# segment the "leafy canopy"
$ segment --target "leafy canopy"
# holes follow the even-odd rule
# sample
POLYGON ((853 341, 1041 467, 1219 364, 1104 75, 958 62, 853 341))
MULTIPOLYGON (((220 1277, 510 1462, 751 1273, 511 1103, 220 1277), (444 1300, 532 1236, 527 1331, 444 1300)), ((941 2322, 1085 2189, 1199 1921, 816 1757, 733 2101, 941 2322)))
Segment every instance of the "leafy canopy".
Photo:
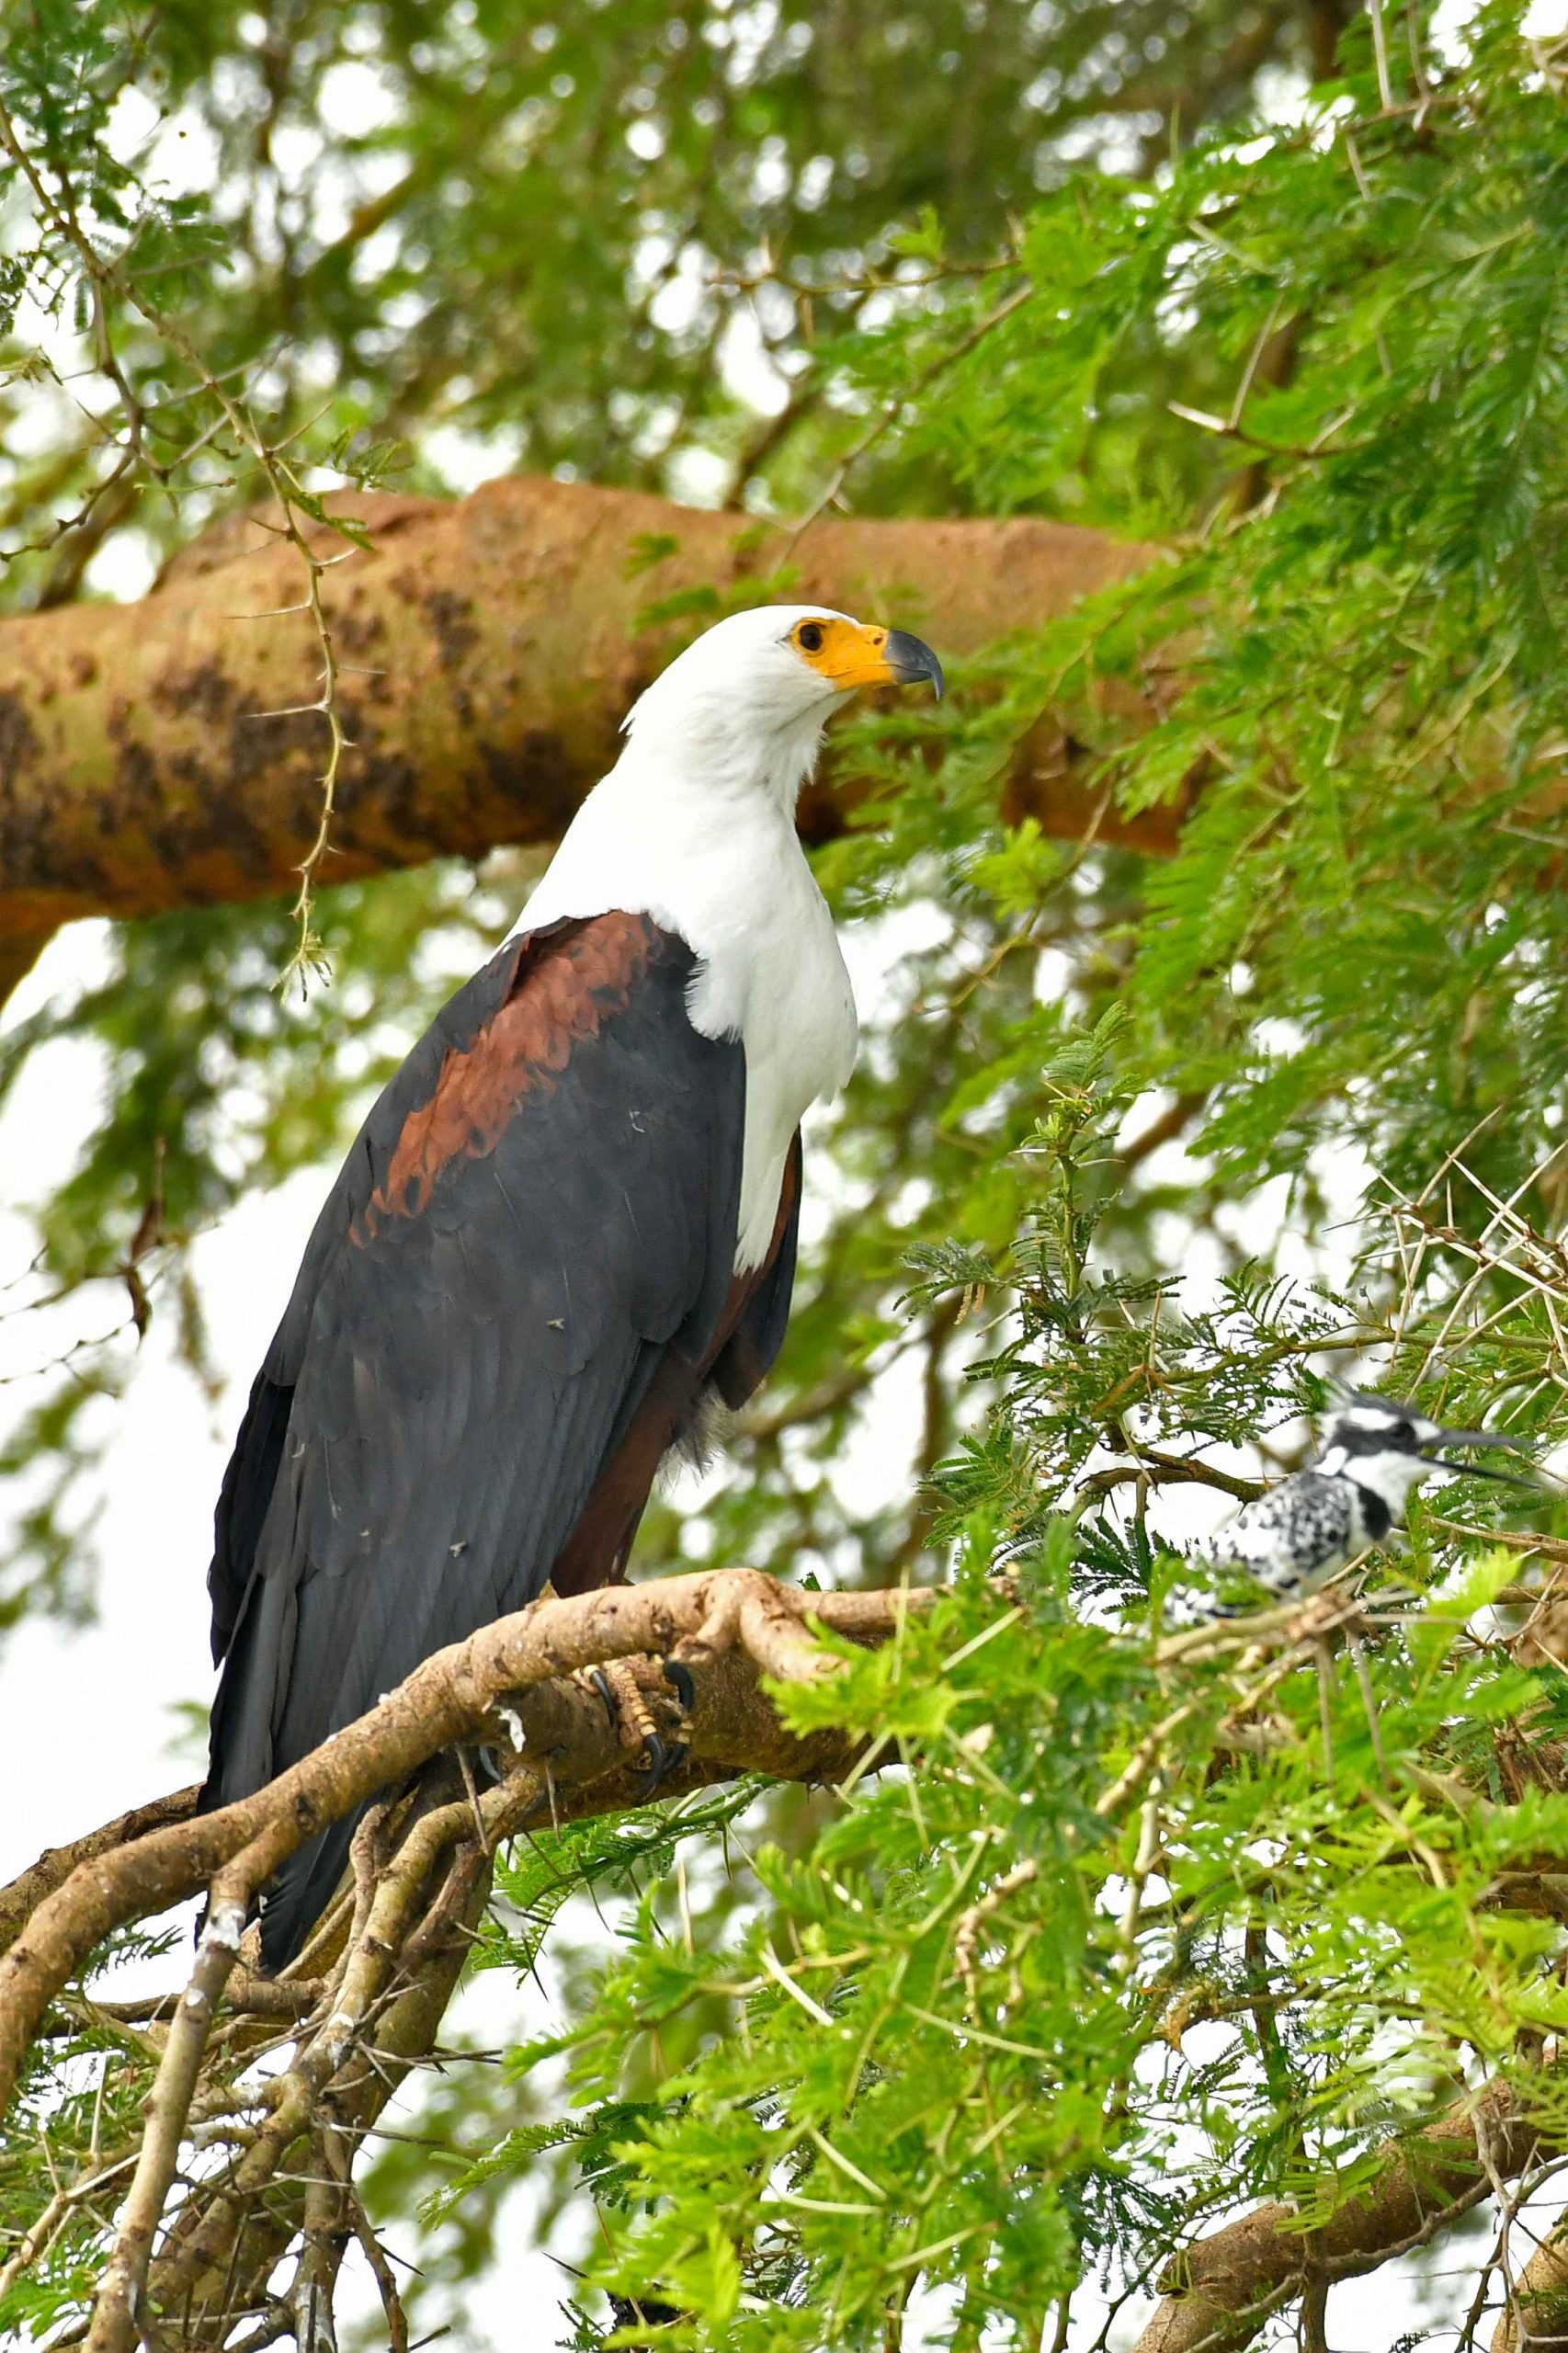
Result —
MULTIPOLYGON (((744 1429, 738 1469, 696 1508, 651 1518, 644 1557, 733 1557, 827 1576, 892 1578, 956 1548, 956 1588, 929 1624, 789 1706, 864 1728, 890 1769, 809 1813, 757 1797, 725 1870, 727 1803, 648 1832, 644 1852, 569 1830, 517 1860, 483 1958, 526 1976, 561 1890, 651 1875, 616 1952, 564 1962, 568 2023, 512 2051, 504 2077, 462 2076, 429 2114, 464 2169, 431 2207, 427 2309, 489 2254, 498 2192, 516 2173, 582 2181, 597 2207, 583 2327, 604 2318, 597 2290, 667 2303, 668 2344, 895 2343, 912 2298, 937 2299, 950 2342, 1033 2344, 1073 2296, 1147 2290, 1178 2244, 1254 2196, 1295 2200, 1304 2234, 1408 2133, 1483 2077, 1561 2127, 1562 1926, 1547 1883, 1564 1846, 1561 1677, 1483 1610, 1534 1571, 1524 1537, 1494 1548, 1479 1492, 1445 1489, 1415 1512, 1408 1555, 1378 1574, 1365 1686, 1347 1654, 1316 1665, 1278 1639, 1172 1631, 1183 1500, 1244 1492, 1302 1410, 1321 1410, 1338 1370, 1471 1422, 1490 1418, 1547 1447, 1567 1437, 1562 1226, 1563 972, 1561 816, 1568 142, 1562 55, 1526 41, 1516 7, 1483 7, 1451 49, 1432 47, 1423 11, 1389 32, 1392 105, 1363 19, 1346 33, 1338 78, 1237 119, 1216 14, 1107 90, 1108 15, 1071 12, 1076 63, 1037 49, 1034 12, 994 9, 975 38, 1012 94, 981 168, 895 11, 859 12, 909 119, 859 97, 863 147, 825 36, 785 10, 744 65, 745 19, 653 11, 610 63, 588 11, 429 31, 370 11, 308 15, 277 118, 361 41, 397 95, 386 131, 359 142, 408 150, 394 244, 330 263, 318 214, 297 216, 306 258, 285 266, 256 200, 242 301, 204 279, 199 204, 141 233, 178 238, 209 367, 262 369, 275 283, 312 308, 347 390, 330 421, 418 438, 444 414, 486 431, 526 404, 530 460, 665 479, 687 447, 715 453, 753 498, 808 501, 858 449, 846 493, 886 510, 1044 511, 1157 541, 1165 559, 1048 630, 995 648, 903 745, 863 751, 879 788, 822 878, 889 967, 862 1069, 817 1146, 827 1205, 809 1258, 784 1376, 744 1429), (1186 808, 1179 849, 1155 863, 1008 825, 997 793, 1018 743, 1058 713, 1096 755, 1105 809, 1186 808), (1159 65, 1160 102, 1118 172, 1071 168, 1069 126, 1020 128, 1027 68, 1105 151, 1111 100, 1159 65), (748 302, 791 385, 776 438, 712 359, 748 302), (880 1414, 912 1423, 914 1478, 869 1508, 841 1467, 880 1414), (688 327, 658 306, 691 237, 732 272, 688 327), (452 140, 524 142, 510 179, 475 174, 454 206, 452 140), (961 160, 920 181, 936 107, 961 160), (555 191, 612 152, 575 214, 555 191), (551 351, 496 327, 560 318, 551 351), (401 298, 420 307, 395 354, 383 342, 401 298), (563 2060, 574 2106, 542 2120, 563 2060), (1348 1248, 1346 1169, 1366 1177, 1348 1248)), ((114 1115, 42 1223, 51 1265, 69 1279, 122 1254, 160 1151, 170 1234, 322 1152, 440 983, 507 915, 449 872, 329 894, 328 926, 345 981, 301 1015, 269 995, 287 919, 187 916, 125 936, 104 986, 11 1034, 6 1067, 85 1019, 113 1060, 114 1115)), ((43 113, 62 20, 36 10, 9 104, 39 139, 86 142, 129 54, 106 17, 83 113, 52 131, 43 113)), ((169 15, 158 69, 214 118, 262 86, 261 54, 236 82, 211 72, 228 19, 169 15)), ((89 2216, 58 2243, 57 2298, 82 2292, 89 2216)), ((6 2189, 18 2234, 48 2190, 26 2160, 6 2189)), ((68 1414, 12 1441, 66 1468, 68 1414)), ((385 2162, 381 2192, 405 2206, 421 2177, 405 2150, 385 2162)), ((267 359, 266 394, 283 421, 304 392, 267 359)), ((34 1570, 57 1580, 41 1508, 34 1570)))
POLYGON ((557 2041, 517 2053, 519 2075, 564 2048, 589 2148, 608 2123, 619 2171, 593 2170, 607 2243, 592 2276, 675 2308, 670 2344, 882 2346, 918 2288, 949 2342, 1037 2344, 1074 2293, 1148 2290, 1179 2243, 1249 2198, 1290 2198, 1304 2231, 1379 2177, 1386 2146, 1488 2075, 1522 2084, 1551 2135, 1562 2089, 1538 2063, 1560 2023, 1562 1930, 1523 1889, 1561 1840, 1561 1687, 1477 1611, 1519 1574, 1448 1494, 1422 1511, 1360 1673, 1220 1635, 1160 1635, 1173 1496, 1210 1442, 1266 1432, 1359 1358, 1389 1390, 1560 1440, 1562 989, 1561 787, 1565 163, 1560 74, 1497 7, 1402 110, 1380 110, 1369 62, 1285 125, 1206 140, 1150 182, 1077 181, 1030 217, 1020 247, 1028 293, 935 379, 931 354, 993 315, 994 288, 843 350, 869 402, 913 384, 886 478, 939 461, 987 508, 1052 506, 1160 537, 1170 560, 971 675, 936 766, 892 760, 879 821, 825 861, 844 905, 865 913, 937 894, 955 934, 921 961, 906 1019, 926 1047, 961 1040, 930 1131, 939 1148, 903 1219, 919 1312, 977 1317, 993 1342, 965 1363, 987 1410, 931 1481, 935 1527, 971 1565, 935 1622, 790 1708, 799 1722, 847 1719, 909 1770, 856 1792, 804 1855, 756 1854, 756 1898, 724 1936, 650 1889, 593 2003, 557 2041), (994 779, 1016 739, 1070 696, 1122 809, 1191 796, 1178 855, 1153 873, 997 824, 994 779), (1159 1240, 1274 1178, 1311 1232, 1324 1180, 1354 1151, 1378 1174, 1355 1276, 1315 1295, 1243 1265, 1191 1306, 1159 1240), (1128 1171, 1129 1106, 1153 1080, 1200 1109, 1207 1165, 1167 1191, 1128 1171), (1017 1608, 999 1625, 984 1575, 1003 1557, 1019 1573, 1017 1608), (1197 495, 1176 430, 1210 451, 1197 495))

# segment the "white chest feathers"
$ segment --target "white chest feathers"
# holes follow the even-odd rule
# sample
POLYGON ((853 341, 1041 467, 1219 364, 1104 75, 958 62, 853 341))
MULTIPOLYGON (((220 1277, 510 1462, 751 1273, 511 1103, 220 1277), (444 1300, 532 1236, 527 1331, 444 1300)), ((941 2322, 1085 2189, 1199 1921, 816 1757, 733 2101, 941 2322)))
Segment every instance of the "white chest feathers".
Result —
POLYGON ((736 1271, 760 1265, 770 1245, 790 1143, 805 1110, 846 1084, 856 1058, 857 1023, 851 987, 829 912, 801 848, 790 816, 773 796, 752 790, 716 794, 710 782, 699 793, 666 772, 654 781, 630 753, 585 801, 515 929, 522 932, 567 916, 586 917, 616 909, 645 915, 686 941, 699 960, 687 997, 692 1024, 706 1037, 739 1039, 745 1057, 746 1102, 736 1271))

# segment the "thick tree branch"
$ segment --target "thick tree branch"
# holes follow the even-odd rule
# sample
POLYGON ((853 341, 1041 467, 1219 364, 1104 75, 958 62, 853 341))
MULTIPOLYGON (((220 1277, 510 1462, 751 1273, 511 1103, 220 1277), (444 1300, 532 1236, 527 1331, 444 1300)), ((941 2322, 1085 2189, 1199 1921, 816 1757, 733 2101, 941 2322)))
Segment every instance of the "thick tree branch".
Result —
POLYGON ((1568 2216, 1561 2216, 1549 2235, 1535 2247, 1521 2273, 1512 2283, 1492 2340, 1491 2353, 1558 2353, 1568 2344, 1568 2216))
POLYGON ((46 1850, 34 1864, 0 1892, 0 1952, 4 1952, 42 1900, 64 1883, 78 1867, 144 1836, 148 1832, 191 1817, 201 1786, 193 1782, 178 1791, 132 1809, 68 1846, 46 1850))
MULTIPOLYGON (((747 1570, 728 1570, 539 1603, 427 1662, 399 1691, 257 1797, 206 1819, 191 1819, 187 1790, 49 1855, 0 1896, 0 1923, 27 1919, 0 1971, 0 2029, 9 2042, 44 2030, 52 1974, 84 1958, 108 1925, 150 1915, 209 1883, 214 1919, 164 2038, 140 2146, 95 2154, 95 2173, 119 2181, 133 2166, 91 2319, 62 2339, 98 2353, 131 2353, 138 2340, 190 2345, 226 2342, 239 2321, 314 2346, 347 2244, 364 2223, 352 2182, 352 2158, 410 2068, 428 2059, 487 1893, 494 1848, 517 1834, 646 1802, 632 1755, 643 1710, 668 1733, 675 1704, 662 1662, 678 1656, 694 1679, 685 1762, 659 1792, 676 1797, 750 1768, 778 1779, 843 1777, 859 1744, 835 1732, 800 1741, 783 1725, 763 1683, 834 1672, 812 1627, 875 1643, 931 1593, 808 1594, 747 1570), (245 1899, 291 1847, 375 1789, 395 1792, 368 1814, 355 1841, 353 1882, 274 1991, 289 2000, 252 2006, 256 1984, 233 1956, 245 1899), (640 1697, 618 1727, 579 1668, 615 1660, 640 1697), (501 1762, 501 1778, 478 1790, 449 1748, 471 1740, 501 1762), (286 2065, 260 2074, 252 2063, 285 2016, 286 2065)), ((1425 2242, 1549 2149, 1524 2093, 1498 2085, 1426 2130, 1389 2143, 1373 2185, 1307 2230, 1295 2208, 1263 2206, 1177 2257, 1136 2353, 1239 2353, 1279 2305, 1425 2242)), ((1257 1634, 1262 1619, 1172 1637, 1161 1658, 1257 1634)), ((67 2210, 43 2215, 16 2261, 29 2266, 67 2210)), ((1109 1819, 1120 1804, 1126 1774, 1096 1808, 1109 1819)), ((960 1924, 959 1961, 967 1951, 979 1905, 960 1924)))
POLYGON ((1346 2201, 1309 2234, 1296 2208, 1278 2203, 1265 2204, 1184 2252, 1163 2278, 1164 2300, 1139 2338, 1133 2353, 1234 2353, 1252 2343, 1271 2311, 1300 2293, 1312 2278, 1341 2279, 1363 2275, 1433 2235, 1491 2192, 1493 2176, 1514 2179, 1543 2151, 1540 2131, 1510 2087, 1499 2085, 1424 2131, 1391 2143, 1381 2172, 1370 2189, 1346 2201), (1484 2161, 1478 2146, 1478 2121, 1486 2142, 1484 2161))
MULTIPOLYGON (((499 844, 552 839, 613 756, 623 710, 668 650, 668 639, 637 625, 652 604, 686 592, 724 590, 784 561, 788 541, 742 517, 685 509, 637 493, 507 478, 457 504, 398 495, 344 495, 335 506, 370 526, 373 551, 351 551, 322 579, 324 608, 345 668, 339 693, 353 747, 343 755, 327 877, 336 881, 448 853, 475 856, 499 844)), ((178 558, 140 605, 76 605, 0 622, 0 987, 14 980, 59 923, 87 914, 127 915, 277 893, 293 886, 320 820, 321 720, 298 707, 317 699, 320 650, 293 550, 246 516, 225 522, 178 558)), ((829 520, 815 522, 788 551, 800 595, 926 629, 946 654, 960 654, 1063 612, 1076 597, 1139 567, 1152 551, 1100 534, 1039 520, 829 520)), ((1019 752, 1008 803, 1058 833, 1081 833, 1095 813, 1073 744, 1048 722, 1019 752)), ((854 786, 831 778, 801 813, 808 834, 833 832, 854 786)), ((1124 836, 1159 849, 1172 841, 1176 815, 1165 809, 1129 822, 1124 836)))
MULTIPOLYGON (((743 1568, 539 1603, 427 1662, 396 1693, 255 1799, 199 1819, 187 1789, 44 1857, 0 1896, 0 1918, 14 1938, 0 1969, 0 2035, 14 2068, 36 2033, 52 2031, 44 2008, 105 1931, 210 1886, 209 1921, 185 1993, 145 2023, 159 2058, 139 2143, 105 2160, 116 2179, 133 2165, 90 2320, 63 2339, 97 2353, 131 2353, 137 2341, 220 2342, 240 2316, 315 2345, 348 2240, 367 2228, 352 2181, 352 2155, 409 2068, 428 2057, 488 1891, 491 1854, 515 1834, 647 1802, 637 1757, 648 1721, 673 1733, 675 1703, 663 1662, 677 1656, 691 1671, 694 1706, 678 1726, 685 1756, 658 1791, 671 1798, 750 1769, 784 1780, 842 1776, 860 1752, 857 1738, 830 1731, 800 1740, 779 1720, 763 1681, 812 1679, 835 1670, 815 1631, 874 1643, 932 1594, 811 1595, 743 1568), (236 1958, 246 1905, 279 1861, 314 1830, 377 1790, 394 1792, 368 1813, 355 1838, 353 1881, 282 1980, 257 1982, 236 1958), (631 1700, 618 1725, 579 1668, 615 1660, 631 1700), (470 1739, 501 1763, 501 1777, 480 1790, 451 1743, 470 1739), (246 2072, 280 2021, 293 2052, 282 2073, 246 2072), (233 2153, 219 2169, 184 2157, 193 2133, 213 2135, 233 2153), (278 2290, 278 2263, 293 2264, 292 2286, 278 2290)), ((51 2209, 17 2257, 25 2267, 59 2224, 51 2209)))
POLYGON ((173 2179, 213 2014, 233 1965, 244 1925, 244 1892, 215 1893, 191 1977, 169 2029, 153 2090, 145 2106, 145 2128, 131 2191, 119 2216, 114 2245, 100 2288, 87 2342, 88 2353, 128 2353, 137 2339, 142 2294, 155 2235, 173 2179))
MULTIPOLYGON (((645 1654, 677 1657, 701 1677, 738 1653, 756 1671, 797 1680, 827 1665, 807 1631, 810 1620, 854 1639, 876 1639, 892 1626, 906 1599, 897 1594, 811 1595, 749 1570, 727 1570, 541 1601, 434 1655, 375 1708, 254 1796, 204 1817, 175 1821, 88 1856, 37 1904, 0 1964, 0 2106, 8 2105, 19 2071, 49 2006, 98 1943, 118 1926, 155 1914, 221 1881, 224 1892, 253 1893, 310 1836, 457 1742, 502 1726, 502 1737, 521 1738, 495 1711, 509 1696, 607 1661, 645 1654)), ((744 1706, 744 1688, 732 1686, 721 1718, 709 1717, 699 1698, 690 1753, 702 1779, 791 1756, 798 1770, 811 1768, 759 1695, 744 1706)), ((0 1917, 16 1903, 14 1890, 0 1895, 0 1917)))

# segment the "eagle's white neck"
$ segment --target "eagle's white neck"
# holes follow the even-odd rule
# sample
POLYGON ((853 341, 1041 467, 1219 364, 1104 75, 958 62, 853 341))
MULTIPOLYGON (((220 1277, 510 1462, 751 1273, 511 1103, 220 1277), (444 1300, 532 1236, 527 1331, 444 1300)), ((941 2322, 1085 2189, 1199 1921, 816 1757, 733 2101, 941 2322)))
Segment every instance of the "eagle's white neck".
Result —
POLYGON ((746 1057, 746 1112, 736 1268, 760 1265, 770 1244, 789 1144, 807 1108, 843 1086, 854 1063, 857 1027, 852 995, 834 926, 793 829, 794 799, 814 762, 824 720, 819 710, 798 713, 769 728, 741 722, 714 698, 687 696, 678 710, 659 710, 660 679, 634 708, 622 756, 581 807, 515 928, 522 932, 567 916, 588 916, 617 909, 646 915, 687 943, 699 960, 687 1000, 692 1023, 704 1036, 739 1038, 746 1057))
POLYGON ((743 703, 719 681, 707 690, 686 684, 677 698, 678 671, 673 668, 655 680, 633 706, 625 722, 626 748, 608 781, 629 769, 650 797, 681 796, 698 784, 700 799, 711 804, 717 819, 719 803, 759 796, 791 817, 801 789, 813 771, 832 698, 801 710, 759 711, 743 703))

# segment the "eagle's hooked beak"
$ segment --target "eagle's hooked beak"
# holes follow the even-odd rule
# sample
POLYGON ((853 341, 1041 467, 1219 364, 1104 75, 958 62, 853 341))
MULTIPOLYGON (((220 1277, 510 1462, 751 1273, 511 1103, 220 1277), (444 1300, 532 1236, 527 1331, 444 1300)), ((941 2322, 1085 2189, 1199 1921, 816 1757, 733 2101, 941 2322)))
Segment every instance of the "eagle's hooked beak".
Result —
POLYGON ((945 688, 944 674, 937 656, 928 645, 910 633, 895 630, 887 633, 883 653, 890 681, 901 685, 930 681, 937 702, 942 699, 945 688))

